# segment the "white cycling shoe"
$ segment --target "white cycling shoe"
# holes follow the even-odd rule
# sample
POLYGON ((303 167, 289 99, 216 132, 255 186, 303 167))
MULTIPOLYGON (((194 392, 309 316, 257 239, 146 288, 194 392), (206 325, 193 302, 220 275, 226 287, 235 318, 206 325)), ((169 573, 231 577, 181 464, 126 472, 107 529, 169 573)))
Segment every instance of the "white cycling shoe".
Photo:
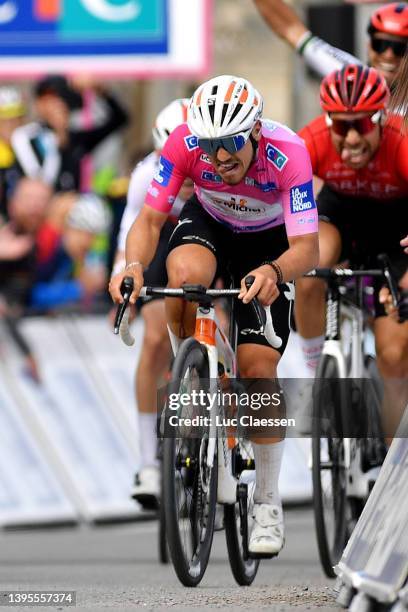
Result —
POLYGON ((261 503, 263 504, 254 504, 253 513, 253 525, 249 540, 249 552, 253 554, 262 555, 277 555, 282 549, 284 545, 284 525, 282 508, 276 505, 261 503))
POLYGON ((135 475, 134 486, 131 492, 131 497, 137 501, 145 510, 154 510, 158 508, 160 496, 160 471, 158 467, 154 466, 150 466, 143 468, 135 475))

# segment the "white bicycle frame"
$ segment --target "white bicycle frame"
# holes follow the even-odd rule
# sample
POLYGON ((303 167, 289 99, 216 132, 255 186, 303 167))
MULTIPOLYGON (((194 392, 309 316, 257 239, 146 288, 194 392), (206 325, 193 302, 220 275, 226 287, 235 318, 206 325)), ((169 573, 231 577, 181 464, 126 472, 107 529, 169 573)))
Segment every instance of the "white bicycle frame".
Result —
MULTIPOLYGON (((236 378, 237 373, 236 356, 227 337, 220 328, 213 305, 210 306, 198 306, 196 316, 196 324, 194 337, 200 344, 206 348, 209 366, 210 392, 215 397, 218 391, 217 381, 219 374, 219 363, 223 366, 226 378, 236 378)), ((210 432, 207 449, 207 467, 213 467, 216 446, 218 442, 218 461, 219 483, 225 486, 218 486, 217 501, 221 503, 234 503, 236 499, 236 480, 232 477, 231 462, 231 453, 228 447, 228 441, 226 436, 219 436, 216 419, 220 408, 215 402, 211 409, 210 432)))
MULTIPOLYGON (((352 378, 361 379, 367 374, 364 363, 364 350, 365 328, 363 311, 356 304, 340 302, 339 317, 337 313, 338 303, 329 299, 327 305, 326 338, 321 355, 328 355, 336 360, 340 378, 352 378), (338 326, 343 328, 348 324, 349 326, 347 342, 349 351, 345 354, 344 347, 344 332, 338 337, 338 326)), ((344 467, 352 477, 353 467, 358 465, 360 449, 355 438, 343 438, 344 450, 344 467)), ((362 482, 361 478, 349 477, 347 481, 347 494, 351 496, 363 497, 365 492, 365 486, 361 490, 362 482)))

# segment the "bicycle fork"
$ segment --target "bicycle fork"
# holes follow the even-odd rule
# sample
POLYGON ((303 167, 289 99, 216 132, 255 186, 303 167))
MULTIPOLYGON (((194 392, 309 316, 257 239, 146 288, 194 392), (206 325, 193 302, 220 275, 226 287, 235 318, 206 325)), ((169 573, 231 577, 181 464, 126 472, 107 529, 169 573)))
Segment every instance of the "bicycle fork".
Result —
MULTIPOLYGON (((223 435, 225 429, 218 424, 217 417, 223 414, 223 406, 218 401, 213 403, 210 414, 211 418, 210 433, 207 450, 207 464, 209 468, 213 467, 216 448, 217 443, 218 470, 217 503, 231 504, 236 502, 237 496, 237 482, 232 473, 232 469, 231 450, 228 446, 228 440, 226 435, 223 435)), ((210 387, 211 396, 216 398, 219 391, 217 383, 218 375, 218 351, 216 346, 207 345, 209 361, 210 387)))

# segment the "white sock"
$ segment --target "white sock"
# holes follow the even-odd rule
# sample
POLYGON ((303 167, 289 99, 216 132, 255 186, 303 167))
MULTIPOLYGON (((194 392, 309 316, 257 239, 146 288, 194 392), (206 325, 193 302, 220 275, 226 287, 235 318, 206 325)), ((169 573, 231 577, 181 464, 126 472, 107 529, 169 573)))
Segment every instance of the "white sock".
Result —
POLYGON ((139 412, 140 441, 141 453, 141 468, 149 466, 158 466, 157 453, 157 435, 156 433, 157 417, 156 413, 145 413, 139 412))
POLYGON ((281 501, 278 487, 280 470, 284 447, 284 440, 270 444, 258 444, 251 442, 253 447, 256 471, 256 484, 254 496, 255 503, 266 503, 281 506, 281 501))
POLYGON ((315 375, 316 369, 321 355, 325 337, 324 335, 319 336, 312 338, 305 338, 299 335, 299 340, 300 344, 307 368, 311 374, 315 375))

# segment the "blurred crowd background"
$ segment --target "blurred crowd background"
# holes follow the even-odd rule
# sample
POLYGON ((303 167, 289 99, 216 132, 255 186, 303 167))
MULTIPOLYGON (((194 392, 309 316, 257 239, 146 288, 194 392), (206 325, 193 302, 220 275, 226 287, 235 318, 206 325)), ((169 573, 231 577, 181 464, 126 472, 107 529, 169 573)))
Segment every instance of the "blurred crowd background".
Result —
MULTIPOLYGON (((116 246, 116 238, 125 204, 129 176, 136 163, 152 150, 151 129, 157 113, 173 99, 190 95, 199 82, 212 75, 227 73, 245 76, 263 93, 266 105, 265 115, 297 129, 319 113, 317 92, 319 80, 309 72, 292 50, 268 29, 253 3, 247 0, 215 0, 211 4, 210 46, 212 57, 210 74, 197 75, 196 79, 153 78, 110 81, 97 79, 87 72, 68 78, 61 74, 46 74, 34 81, 0 81, 0 316, 35 372, 35 367, 30 361, 30 349, 19 331, 18 320, 28 314, 50 314, 67 309, 83 312, 107 311, 110 307, 106 286, 116 246)), ((294 8, 314 32, 332 44, 364 58, 366 40, 365 29, 370 14, 377 5, 351 4, 327 1, 323 4, 296 2, 294 8)))

